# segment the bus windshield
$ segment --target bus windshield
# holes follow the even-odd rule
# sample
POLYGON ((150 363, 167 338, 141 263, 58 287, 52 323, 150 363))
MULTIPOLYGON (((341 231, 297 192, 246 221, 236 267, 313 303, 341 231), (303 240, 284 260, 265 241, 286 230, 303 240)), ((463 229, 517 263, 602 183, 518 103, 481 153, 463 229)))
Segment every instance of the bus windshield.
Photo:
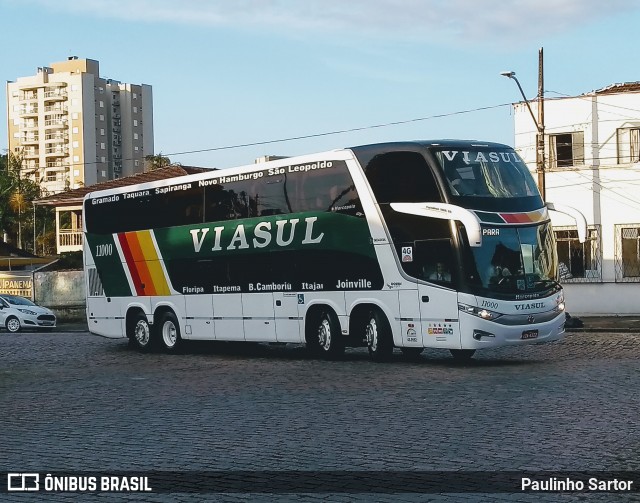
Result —
POLYGON ((531 197, 540 196, 537 187, 523 160, 511 149, 499 149, 495 147, 477 147, 473 148, 443 150, 435 150, 434 153, 445 175, 452 196, 483 198, 500 198, 531 197))
POLYGON ((532 294, 544 292, 557 286, 557 261, 550 223, 537 226, 516 228, 510 227, 485 229, 482 246, 471 248, 474 262, 468 265, 469 270, 467 276, 471 284, 491 293, 504 294, 532 294))

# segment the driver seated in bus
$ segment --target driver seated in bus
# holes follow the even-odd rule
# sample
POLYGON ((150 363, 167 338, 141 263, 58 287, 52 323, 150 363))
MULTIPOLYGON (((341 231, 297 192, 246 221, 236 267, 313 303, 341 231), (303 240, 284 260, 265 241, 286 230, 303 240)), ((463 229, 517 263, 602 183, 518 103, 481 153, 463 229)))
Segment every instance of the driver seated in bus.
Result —
POLYGON ((432 267, 431 273, 427 275, 425 269, 427 268, 423 268, 423 276, 427 279, 436 281, 440 281, 451 282, 451 276, 447 269, 443 261, 438 261, 435 265, 435 271, 432 267))
POLYGON ((490 284, 500 284, 504 282, 504 281, 511 276, 511 271, 506 267, 498 266, 494 266, 496 267, 492 267, 489 280, 490 284))

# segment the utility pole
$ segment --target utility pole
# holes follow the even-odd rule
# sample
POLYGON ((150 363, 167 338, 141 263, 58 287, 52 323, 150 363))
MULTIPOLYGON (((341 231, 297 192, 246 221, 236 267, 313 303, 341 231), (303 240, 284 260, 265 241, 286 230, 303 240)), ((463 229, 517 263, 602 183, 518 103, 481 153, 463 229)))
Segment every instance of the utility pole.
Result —
POLYGON ((538 91, 537 100, 538 104, 537 113, 537 119, 534 113, 532 107, 515 75, 515 71, 507 71, 501 72, 501 75, 511 79, 515 81, 530 114, 536 129, 536 169, 538 180, 538 187, 543 201, 546 201, 545 164, 545 142, 544 109, 544 90, 543 67, 543 48, 539 48, 538 79, 538 91))
POLYGON ((545 136, 544 113, 544 83, 543 60, 543 48, 539 48, 538 75, 538 111, 536 143, 537 143, 536 154, 536 167, 538 179, 538 186, 543 201, 546 201, 545 161, 545 136))

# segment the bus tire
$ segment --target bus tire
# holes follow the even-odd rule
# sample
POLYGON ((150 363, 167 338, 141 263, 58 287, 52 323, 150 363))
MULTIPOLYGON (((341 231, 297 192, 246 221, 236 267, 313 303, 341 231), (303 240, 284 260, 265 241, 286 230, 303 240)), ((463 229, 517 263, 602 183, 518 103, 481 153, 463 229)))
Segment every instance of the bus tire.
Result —
POLYGON ((466 362, 470 360, 475 353, 476 349, 449 349, 452 355, 454 360, 458 362, 466 362))
POLYGON ((127 335, 131 344, 137 349, 142 352, 147 352, 151 350, 153 345, 153 341, 152 330, 144 313, 140 312, 134 315, 128 324, 127 335))
POLYGON ((325 309, 311 319, 307 330, 306 339, 307 346, 314 355, 327 359, 335 359, 341 356, 345 351, 344 340, 342 337, 340 323, 335 313, 330 309, 325 309))
POLYGON ((182 339, 180 333, 179 323, 176 316, 173 312, 168 311, 161 316, 158 324, 157 325, 157 339, 163 351, 171 353, 177 352, 182 345, 182 339))
POLYGON ((375 309, 370 311, 367 317, 367 321, 365 327, 365 335, 369 353, 372 359, 377 362, 384 362, 390 360, 393 352, 393 341, 390 326, 386 317, 379 310, 375 309))

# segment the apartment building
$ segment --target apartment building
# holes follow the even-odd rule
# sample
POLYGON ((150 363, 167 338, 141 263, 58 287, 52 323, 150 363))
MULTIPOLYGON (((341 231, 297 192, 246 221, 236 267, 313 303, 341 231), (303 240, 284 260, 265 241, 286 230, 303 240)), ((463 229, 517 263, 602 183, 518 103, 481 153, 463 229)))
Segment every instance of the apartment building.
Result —
POLYGON ((22 165, 24 176, 36 180, 51 194, 139 173, 144 171, 144 157, 154 153, 152 88, 148 85, 127 84, 111 79, 100 77, 99 62, 91 59, 79 59, 75 56, 39 69, 35 75, 17 78, 15 82, 7 82, 8 145, 11 152, 23 158, 22 165))
MULTIPOLYGON (((571 314, 603 314, 636 315, 640 312, 640 81, 613 85, 577 96, 557 96, 544 100, 546 198, 548 202, 561 203, 575 207, 585 215, 588 226, 586 243, 579 243, 575 222, 562 215, 552 212, 562 281, 567 297, 567 308, 571 314)), ((533 173, 536 167, 536 127, 524 102, 514 104, 515 146, 533 173)), ((536 117, 538 100, 531 102, 536 117)))

